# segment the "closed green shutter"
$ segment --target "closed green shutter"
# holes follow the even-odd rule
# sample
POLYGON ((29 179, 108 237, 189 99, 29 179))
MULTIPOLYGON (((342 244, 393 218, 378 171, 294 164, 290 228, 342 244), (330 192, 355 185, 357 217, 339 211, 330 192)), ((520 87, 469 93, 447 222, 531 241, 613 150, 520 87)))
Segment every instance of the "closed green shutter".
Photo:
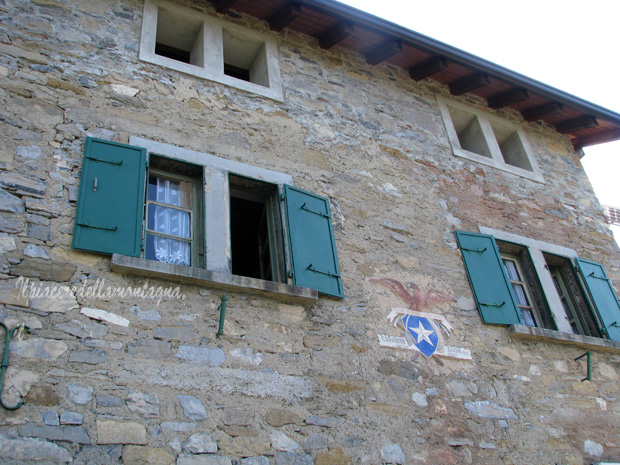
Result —
POLYGON ((316 289, 321 293, 342 298, 344 297, 341 279, 328 199, 304 191, 285 184, 284 189, 288 231, 294 280, 295 285, 316 289))
POLYGON ((578 272, 580 272, 589 295, 597 313, 601 324, 601 330, 610 340, 620 341, 620 304, 612 286, 611 282, 607 276, 602 265, 597 263, 577 258, 576 260, 578 272))
POLYGON ((512 294, 511 285, 505 272, 501 257, 493 236, 466 232, 456 231, 457 240, 462 253, 463 260, 477 305, 483 322, 487 324, 499 324, 503 325, 522 324, 521 316, 512 294))
POLYGON ((115 253, 137 257, 141 255, 142 221, 144 203, 144 186, 146 162, 146 149, 97 139, 87 138, 81 176, 73 243, 73 248, 107 254, 115 253))

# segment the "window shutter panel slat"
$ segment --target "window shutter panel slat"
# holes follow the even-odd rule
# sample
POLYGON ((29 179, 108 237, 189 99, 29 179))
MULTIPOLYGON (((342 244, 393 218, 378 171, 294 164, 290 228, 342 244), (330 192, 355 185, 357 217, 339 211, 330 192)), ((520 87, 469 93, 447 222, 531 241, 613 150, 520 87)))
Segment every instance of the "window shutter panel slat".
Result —
POLYGON ((462 256, 479 312, 484 323, 505 325, 516 324, 522 324, 520 313, 512 294, 510 283, 505 273, 500 254, 493 236, 460 231, 456 231, 457 240, 462 253, 462 256))
POLYGON ((319 196, 285 184, 284 189, 286 214, 294 281, 295 285, 316 289, 323 294, 343 298, 344 294, 341 279, 328 199, 319 196))
POLYGON ((142 218, 144 202, 144 187, 146 160, 146 149, 87 137, 81 176, 73 241, 73 248, 108 254, 116 253, 136 257, 140 256, 142 235, 142 218))
POLYGON ((620 304, 609 279, 602 265, 598 263, 577 258, 576 261, 578 271, 581 275, 585 284, 586 289, 594 306, 594 309, 598 316, 599 323, 601 324, 601 330, 610 340, 620 341, 620 304))

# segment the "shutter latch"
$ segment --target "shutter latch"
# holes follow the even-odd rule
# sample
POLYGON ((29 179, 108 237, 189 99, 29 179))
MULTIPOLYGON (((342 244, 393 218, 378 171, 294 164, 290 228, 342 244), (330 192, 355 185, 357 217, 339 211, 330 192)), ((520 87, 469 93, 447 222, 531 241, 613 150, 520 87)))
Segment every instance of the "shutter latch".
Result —
POLYGON ((329 276, 330 277, 340 278, 340 275, 329 272, 321 271, 314 268, 312 264, 311 264, 306 268, 309 270, 313 272, 329 276))
POLYGON ((301 209, 306 211, 320 216, 326 218, 330 218, 330 216, 316 211, 310 210, 310 209, 306 207, 306 202, 304 202, 304 204, 300 207, 301 209))

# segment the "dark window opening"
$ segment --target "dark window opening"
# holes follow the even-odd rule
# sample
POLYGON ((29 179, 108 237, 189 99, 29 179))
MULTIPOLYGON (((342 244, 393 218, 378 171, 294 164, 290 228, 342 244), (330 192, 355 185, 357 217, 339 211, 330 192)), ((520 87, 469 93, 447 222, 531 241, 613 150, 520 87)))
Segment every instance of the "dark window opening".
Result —
POLYGON ((231 175, 229 179, 230 185, 231 241, 232 267, 232 274, 266 280, 283 282, 284 274, 284 265, 281 228, 277 190, 276 185, 231 175))
POLYGON ((155 54, 178 61, 190 64, 190 52, 177 48, 160 43, 156 43, 155 54))
POLYGON ((244 81, 250 82, 250 71, 246 69, 236 66, 230 64, 224 63, 224 74, 244 81))

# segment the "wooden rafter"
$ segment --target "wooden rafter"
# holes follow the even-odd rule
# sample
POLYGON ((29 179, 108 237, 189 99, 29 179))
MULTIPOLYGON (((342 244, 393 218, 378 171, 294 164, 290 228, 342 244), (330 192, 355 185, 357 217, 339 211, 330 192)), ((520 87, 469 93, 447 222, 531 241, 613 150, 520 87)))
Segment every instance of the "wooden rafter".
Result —
POLYGON ((620 138, 620 129, 613 129, 615 130, 610 130, 600 133, 575 138, 572 140, 573 146, 577 149, 601 143, 616 141, 620 138))
POLYGON ((219 13, 225 13, 229 11, 234 5, 239 0, 216 0, 214 3, 216 11, 219 13))
POLYGON ((374 66, 382 62, 403 51, 402 41, 389 40, 379 46, 373 50, 365 54, 366 59, 368 64, 374 66))
POLYGON ((481 74, 476 73, 457 80, 449 84, 450 92, 451 94, 456 96, 464 94, 485 86, 489 85, 490 81, 487 75, 481 74))
POLYGON ((430 77, 442 71, 448 67, 448 61, 444 58, 436 56, 427 60, 420 64, 413 67, 409 70, 410 77, 416 81, 419 81, 425 78, 430 77))
POLYGON ((555 102, 551 102, 532 108, 522 111, 522 115, 527 122, 537 121, 556 114, 564 112, 564 108, 562 104, 555 102))
POLYGON ((319 43, 320 47, 327 50, 338 44, 350 36, 355 32, 355 28, 353 24, 349 23, 341 22, 324 33, 319 39, 319 43))
POLYGON ((487 99, 488 106, 493 109, 498 109, 524 101, 529 98, 529 94, 526 90, 517 88, 498 94, 492 96, 487 99))
POLYGON ((580 130, 589 128, 598 125, 597 119, 593 116, 589 115, 586 115, 557 123, 554 124, 557 131, 561 134, 568 134, 580 130))
POLYGON ((281 31, 295 20, 299 16, 301 15, 303 11, 301 5, 294 3, 292 3, 285 6, 272 17, 269 21, 270 28, 274 31, 279 32, 281 31))

